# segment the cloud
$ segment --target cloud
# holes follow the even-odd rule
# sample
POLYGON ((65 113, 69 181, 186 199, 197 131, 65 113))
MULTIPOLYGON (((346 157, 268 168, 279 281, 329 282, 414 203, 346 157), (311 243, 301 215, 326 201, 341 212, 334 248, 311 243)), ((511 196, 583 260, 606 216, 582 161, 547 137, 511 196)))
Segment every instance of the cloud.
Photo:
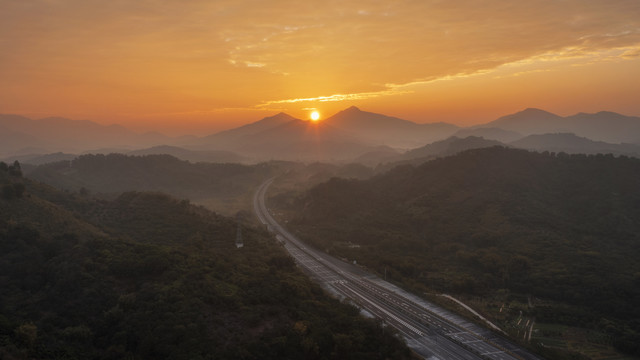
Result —
POLYGON ((407 90, 402 91, 395 88, 390 89, 370 92, 365 92, 345 94, 337 94, 307 98, 298 98, 266 101, 257 106, 260 107, 264 107, 279 104, 288 104, 306 102, 326 102, 347 101, 362 100, 384 96, 405 94, 412 92, 407 90))
POLYGON ((626 61, 637 59, 640 42, 640 0, 540 0, 536 1, 478 0, 440 1, 410 0, 383 1, 365 0, 272 0, 267 2, 258 0, 111 0, 0 0, 0 76, 9 88, 22 90, 14 95, 28 97, 37 92, 59 95, 60 84, 76 82, 80 93, 112 91, 110 98, 120 98, 122 89, 130 89, 134 94, 178 94, 180 99, 187 98, 232 108, 237 104, 271 104, 342 101, 401 95, 428 84, 484 74, 509 67, 514 74, 535 71, 555 62, 574 62, 578 64, 601 61, 626 61))

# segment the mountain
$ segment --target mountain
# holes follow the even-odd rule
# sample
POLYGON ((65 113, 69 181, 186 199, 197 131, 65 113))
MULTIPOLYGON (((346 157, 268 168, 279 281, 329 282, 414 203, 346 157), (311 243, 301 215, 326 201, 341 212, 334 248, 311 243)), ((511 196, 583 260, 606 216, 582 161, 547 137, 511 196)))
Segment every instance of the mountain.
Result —
POLYGON ((454 125, 443 123, 419 124, 405 120, 380 114, 363 111, 353 106, 322 121, 341 130, 349 131, 364 141, 377 145, 384 145, 392 147, 405 149, 414 147, 445 138, 455 133, 458 128, 454 125))
POLYGON ((553 133, 570 133, 593 140, 614 143, 640 143, 640 117, 633 117, 605 111, 594 114, 580 113, 572 116, 562 117, 543 110, 529 108, 520 112, 502 117, 486 124, 473 127, 475 129, 491 127, 519 133, 526 135, 553 133))
POLYGON ((0 124, 0 154, 7 154, 17 152, 22 152, 29 151, 29 148, 40 147, 49 143, 32 135, 19 131, 15 131, 0 124))
MULTIPOLYGON (((185 149, 180 147, 165 145, 131 151, 123 149, 98 149, 82 153, 84 155, 101 154, 118 154, 134 156, 157 155, 169 155, 178 159, 193 162, 226 163, 244 163, 247 159, 232 152, 219 150, 198 151, 185 149)), ((45 154, 37 153, 33 153, 21 155, 14 155, 6 157, 3 161, 10 163, 17 160, 22 164, 36 165, 41 165, 63 161, 70 162, 78 157, 83 155, 67 153, 58 152, 45 154)))
POLYGON ((586 137, 590 139, 603 141, 613 143, 633 143, 640 144, 640 117, 627 116, 612 112, 603 111, 593 114, 580 113, 566 118, 571 127, 576 135, 586 137))
POLYGON ((224 149, 233 148, 244 141, 248 137, 278 126, 297 119, 285 113, 281 112, 273 116, 267 117, 252 123, 204 137, 198 140, 196 144, 213 149, 224 149))
POLYGON ((58 153, 39 154, 13 155, 3 160, 6 162, 11 163, 17 160, 22 164, 37 165, 61 161, 69 161, 77 157, 77 154, 72 154, 60 152, 56 152, 58 153))
POLYGON ((567 125, 565 119, 562 117, 543 110, 532 108, 528 108, 517 113, 501 117, 487 124, 474 127, 475 128, 480 128, 493 127, 528 135, 533 134, 560 132, 571 132, 567 125))
POLYGON ((343 161, 351 159, 369 151, 372 147, 364 143, 359 139, 350 134, 323 122, 315 123, 308 121, 294 120, 284 124, 249 137, 249 141, 243 146, 242 151, 251 154, 256 157, 275 159, 307 161, 343 161))
POLYGON ((496 146, 504 146, 504 144, 498 141, 485 139, 481 137, 470 136, 465 138, 460 138, 453 136, 443 140, 434 142, 425 146, 408 151, 402 155, 402 159, 406 160, 424 158, 439 156, 439 157, 451 155, 467 150, 481 148, 496 146))
POLYGON ((471 128, 465 128, 461 129, 454 134, 455 137, 461 138, 465 138, 471 136, 477 137, 481 137, 488 140, 495 140, 503 143, 507 143, 518 140, 523 137, 523 135, 514 131, 505 130, 500 128, 494 127, 483 127, 479 128, 473 127, 471 128))
POLYGON ((361 155, 353 160, 353 162, 375 167, 380 164, 389 162, 390 161, 396 160, 401 156, 400 152, 392 148, 382 145, 384 146, 379 146, 368 152, 361 155))
POLYGON ((189 136, 170 138, 157 133, 135 133, 119 125, 104 126, 90 121, 81 121, 55 117, 37 120, 15 115, 0 115, 0 154, 4 159, 14 155, 48 154, 53 152, 80 153, 97 149, 116 149, 120 152, 126 153, 134 149, 149 148, 139 154, 157 153, 163 151, 191 161, 261 161, 275 159, 309 161, 349 161, 370 152, 368 161, 372 163, 388 158, 387 154, 375 154, 377 146, 385 146, 399 150, 414 148, 445 139, 453 135, 462 138, 473 136, 508 143, 526 135, 556 133, 571 133, 597 141, 613 143, 640 143, 640 118, 605 112, 590 114, 580 113, 566 118, 542 110, 530 108, 517 113, 505 116, 486 124, 462 129, 447 123, 420 124, 394 117, 373 113, 350 107, 318 123, 303 121, 284 113, 280 113, 249 124, 200 138, 189 136), (198 151, 227 151, 227 153, 203 153, 198 151))
POLYGON ((421 147, 410 150, 398 156, 392 158, 388 158, 385 163, 380 163, 376 168, 376 172, 381 173, 388 171, 397 166, 404 165, 418 165, 430 160, 440 157, 444 157, 456 154, 465 150, 483 148, 497 146, 507 146, 504 144, 494 140, 488 140, 481 137, 469 136, 465 138, 460 138, 455 135, 444 140, 436 141, 421 147))
POLYGON ((246 161, 244 157, 229 151, 219 150, 197 151, 174 146, 164 145, 149 148, 136 150, 127 152, 128 155, 160 155, 165 154, 173 156, 179 159, 194 162, 230 163, 242 163, 246 161))
POLYGON ((347 132, 332 126, 324 122, 315 122, 299 120, 283 112, 274 116, 265 118, 259 121, 202 138, 197 144, 197 148, 218 149, 226 149, 258 161, 264 161, 273 159, 303 161, 344 161, 360 155, 372 148, 359 138, 347 132))
POLYGON ((180 198, 186 198, 195 202, 208 205, 220 212, 231 214, 245 207, 243 200, 250 197, 251 192, 266 178, 276 175, 280 171, 278 164, 268 164, 248 165, 199 162, 201 163, 192 163, 167 155, 131 156, 113 153, 106 155, 100 154, 80 156, 72 160, 40 165, 26 174, 29 178, 49 184, 59 189, 69 190, 111 195, 129 191, 161 191, 180 198))
POLYGON ((18 144, 9 144, 6 140, 0 150, 7 154, 16 152, 25 147, 36 147, 43 148, 45 152, 63 151, 68 152, 79 152, 100 147, 120 147, 147 146, 170 143, 172 139, 157 133, 136 133, 118 125, 102 125, 86 120, 74 120, 57 117, 53 117, 37 120, 15 115, 0 115, 0 128, 19 135, 22 139, 18 144))
POLYGON ((595 141, 582 137, 567 133, 552 134, 531 135, 510 143, 511 146, 524 149, 539 151, 591 154, 607 154, 626 155, 638 157, 640 154, 640 145, 626 144, 613 144, 600 141, 595 141))

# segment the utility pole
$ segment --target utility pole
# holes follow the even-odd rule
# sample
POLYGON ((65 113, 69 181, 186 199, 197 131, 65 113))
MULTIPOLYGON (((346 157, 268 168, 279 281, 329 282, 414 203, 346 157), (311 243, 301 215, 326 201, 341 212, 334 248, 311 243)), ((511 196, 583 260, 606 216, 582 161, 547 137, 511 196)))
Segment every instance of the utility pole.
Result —
POLYGON ((243 239, 241 229, 241 225, 239 221, 238 222, 237 231, 235 244, 237 248, 241 248, 244 246, 243 243, 243 239))

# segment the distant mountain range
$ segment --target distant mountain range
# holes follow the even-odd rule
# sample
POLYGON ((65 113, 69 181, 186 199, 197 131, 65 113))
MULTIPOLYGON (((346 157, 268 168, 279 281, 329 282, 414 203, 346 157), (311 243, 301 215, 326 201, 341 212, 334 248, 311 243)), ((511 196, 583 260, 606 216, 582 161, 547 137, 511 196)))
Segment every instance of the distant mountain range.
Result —
POLYGON ((410 121, 384 115, 363 111, 353 106, 330 117, 323 121, 339 129, 350 132, 359 137, 372 144, 379 145, 384 145, 395 148, 408 149, 423 145, 438 140, 446 138, 454 134, 459 128, 453 124, 441 123, 419 124, 410 121))
POLYGON ((473 127, 477 129, 492 127, 528 135, 552 133, 570 133, 593 140, 614 143, 640 143, 640 117, 633 117, 604 111, 593 114, 579 113, 573 116, 563 117, 538 109, 529 108, 517 113, 502 117, 487 124, 473 127))
POLYGON ((48 152, 62 151, 67 152, 77 152, 104 147, 122 147, 131 149, 171 143, 178 140, 158 133, 137 133, 118 125, 102 125, 86 120, 73 120, 54 117, 36 120, 16 115, 0 115, 0 153, 25 154, 39 151, 48 152))
POLYGON ((182 160, 186 160, 194 163, 201 162, 230 163, 242 163, 247 162, 247 159, 233 152, 221 150, 204 150, 200 151, 187 149, 175 146, 161 145, 143 149, 126 152, 127 155, 136 155, 140 156, 145 155, 156 155, 165 154, 170 155, 182 160))
POLYGON ((616 154, 638 155, 637 146, 640 142, 640 117, 626 116, 611 112, 585 113, 564 117, 539 109, 528 109, 499 118, 486 124, 465 128, 445 123, 420 124, 390 116, 363 111, 355 107, 350 107, 320 122, 304 121, 283 113, 232 129, 202 137, 188 136, 174 139, 157 133, 136 133, 118 125, 105 126, 89 121, 80 121, 58 118, 35 120, 16 115, 0 115, 0 153, 4 159, 30 158, 39 163, 47 159, 43 155, 61 152, 69 154, 118 152, 128 154, 170 154, 184 160, 218 162, 254 162, 274 159, 304 161, 358 161, 372 165, 397 159, 419 158, 415 154, 427 152, 432 156, 443 156, 433 151, 442 144, 434 144, 454 136, 459 140, 473 137, 461 147, 478 146, 485 140, 531 150, 579 153, 610 152, 616 154), (429 149, 417 150, 430 144, 434 145, 429 149), (412 150, 401 156, 405 150, 412 150))
POLYGON ((606 154, 624 155, 640 157, 640 145, 624 143, 622 144, 615 144, 599 141, 595 141, 569 133, 556 133, 554 134, 531 135, 510 143, 510 145, 516 148, 538 151, 563 152, 573 154, 599 154, 597 153, 606 154))
POLYGON ((465 138, 470 136, 479 137, 490 140, 494 140, 506 143, 514 141, 523 138, 523 134, 513 131, 505 130, 500 128, 492 127, 486 127, 482 128, 464 128, 456 132, 454 135, 459 138, 465 138))

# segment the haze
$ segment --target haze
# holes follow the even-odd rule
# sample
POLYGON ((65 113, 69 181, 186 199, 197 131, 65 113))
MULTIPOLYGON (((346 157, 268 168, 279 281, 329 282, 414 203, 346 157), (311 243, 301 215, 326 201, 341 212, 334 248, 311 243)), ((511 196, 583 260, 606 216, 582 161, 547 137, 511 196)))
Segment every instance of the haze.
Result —
POLYGON ((0 0, 0 113, 14 113, 36 118, 55 116, 93 120, 106 124, 118 123, 137 130, 157 130, 172 135, 190 133, 200 135, 238 126, 281 111, 306 120, 314 108, 324 117, 352 105, 422 123, 444 121, 464 126, 485 122, 528 107, 542 108, 566 117, 579 111, 594 112, 605 110, 640 116, 640 4, 637 0, 618 1, 582 0, 519 2, 491 0, 446 2, 442 1, 272 1, 266 2, 250 1, 126 1, 44 0, 22 1, 0 0))

